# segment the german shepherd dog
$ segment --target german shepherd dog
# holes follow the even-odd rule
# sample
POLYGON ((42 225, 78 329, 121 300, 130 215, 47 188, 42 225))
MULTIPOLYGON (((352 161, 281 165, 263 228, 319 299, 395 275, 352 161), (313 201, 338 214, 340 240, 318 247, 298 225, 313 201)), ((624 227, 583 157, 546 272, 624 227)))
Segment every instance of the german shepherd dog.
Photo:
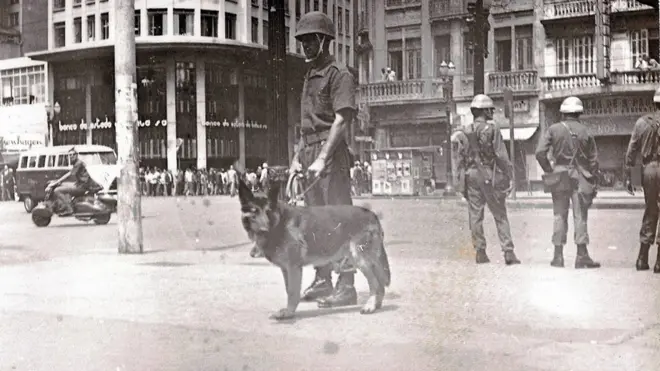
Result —
POLYGON ((287 307, 271 315, 272 319, 281 320, 293 318, 300 301, 302 273, 303 265, 321 266, 331 263, 337 263, 347 258, 352 260, 368 281, 370 296, 360 312, 364 314, 370 314, 381 308, 385 292, 385 287, 389 286, 391 279, 389 264, 383 241, 384 235, 378 216, 370 210, 362 207, 344 205, 338 206, 302 207, 289 205, 278 199, 279 186, 273 185, 266 195, 253 193, 241 179, 239 183, 239 197, 242 214, 242 224, 249 237, 262 252, 267 260, 281 268, 288 297, 287 307))

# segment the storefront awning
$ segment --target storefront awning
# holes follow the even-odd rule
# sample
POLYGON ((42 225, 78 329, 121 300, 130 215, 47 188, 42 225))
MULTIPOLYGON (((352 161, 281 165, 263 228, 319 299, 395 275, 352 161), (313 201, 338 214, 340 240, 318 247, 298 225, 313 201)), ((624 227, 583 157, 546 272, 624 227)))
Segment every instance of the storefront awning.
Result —
MULTIPOLYGON (((538 125, 533 127, 514 128, 514 136, 516 141, 524 141, 530 139, 535 133, 538 129, 538 125)), ((500 131, 504 140, 506 141, 510 140, 510 130, 507 126, 507 128, 501 128, 500 131)))

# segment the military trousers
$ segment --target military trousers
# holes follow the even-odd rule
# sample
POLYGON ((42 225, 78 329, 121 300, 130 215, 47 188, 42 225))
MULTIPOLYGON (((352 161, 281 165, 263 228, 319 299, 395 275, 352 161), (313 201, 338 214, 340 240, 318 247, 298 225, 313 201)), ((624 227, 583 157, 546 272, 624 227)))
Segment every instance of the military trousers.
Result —
POLYGON ((642 178, 642 184, 644 192, 645 204, 645 210, 640 231, 640 243, 651 245, 655 243, 659 216, 660 188, 660 162, 653 161, 643 167, 642 178))
MULTIPOLYGON (((333 154, 326 159, 326 168, 320 179, 304 194, 304 199, 307 206, 344 205, 352 205, 350 172, 351 162, 350 153, 346 141, 341 141, 337 146, 333 154)), ((324 142, 317 142, 319 143, 306 144, 300 149, 299 156, 300 163, 305 170, 316 160, 322 149, 324 142)), ((346 260, 335 265, 331 264, 321 267, 316 267, 318 276, 323 277, 329 277, 333 269, 339 273, 352 273, 356 271, 355 267, 346 260)), ((310 186, 310 182, 314 182, 316 179, 308 179, 304 185, 305 189, 310 186)))
POLYGON ((485 182, 479 173, 477 169, 472 168, 467 171, 465 182, 468 207, 469 221, 473 245, 475 249, 486 249, 487 244, 484 232, 483 224, 485 207, 487 205, 494 218, 502 251, 509 251, 514 249, 514 245, 512 239, 506 205, 506 194, 494 191, 491 187, 487 187, 485 182))
POLYGON ((553 229, 552 242, 554 246, 561 246, 565 245, 567 241, 568 219, 568 214, 570 206, 572 206, 573 217, 574 221, 574 240, 576 244, 589 244, 589 238, 587 226, 588 216, 588 211, 593 202, 594 194, 581 192, 576 188, 569 191, 552 193, 553 209, 554 220, 553 225, 553 229))

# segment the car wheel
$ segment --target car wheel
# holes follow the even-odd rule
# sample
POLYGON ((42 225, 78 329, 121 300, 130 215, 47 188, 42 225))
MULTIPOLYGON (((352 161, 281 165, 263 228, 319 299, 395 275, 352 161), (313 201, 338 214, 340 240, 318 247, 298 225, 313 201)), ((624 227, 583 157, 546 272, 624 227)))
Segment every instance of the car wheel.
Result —
POLYGON ((27 213, 31 213, 35 206, 35 203, 33 199, 29 196, 25 196, 23 199, 24 207, 27 213))

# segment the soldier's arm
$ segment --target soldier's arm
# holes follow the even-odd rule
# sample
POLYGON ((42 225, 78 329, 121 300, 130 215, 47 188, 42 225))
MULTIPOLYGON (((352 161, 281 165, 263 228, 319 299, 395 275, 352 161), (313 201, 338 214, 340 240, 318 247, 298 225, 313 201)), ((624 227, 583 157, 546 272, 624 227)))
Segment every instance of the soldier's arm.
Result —
POLYGON ((354 78, 348 70, 339 70, 331 83, 331 94, 335 118, 329 132, 329 137, 323 146, 318 157, 320 159, 326 160, 328 156, 331 156, 337 146, 344 138, 347 127, 355 115, 356 106, 355 97, 356 84, 354 78))
POLYGON ((593 174, 597 173, 599 169, 598 156, 598 152, 596 142, 594 137, 593 136, 589 136, 589 151, 587 155, 587 159, 590 167, 589 171, 593 174))
POLYGON ((514 167, 510 160, 509 156, 506 150, 504 143, 503 138, 498 125, 493 125, 493 146, 496 157, 496 161, 499 168, 506 172, 509 177, 513 176, 514 167))
POLYGON ((547 173, 552 172, 552 166, 547 156, 552 144, 552 131, 548 127, 543 135, 537 147, 535 154, 537 161, 543 170, 547 173))
POLYGON ((632 134, 628 146, 624 161, 624 164, 626 172, 630 172, 630 169, 635 166, 636 159, 640 151, 641 141, 642 125, 645 125, 641 117, 636 122, 634 126, 632 134))

